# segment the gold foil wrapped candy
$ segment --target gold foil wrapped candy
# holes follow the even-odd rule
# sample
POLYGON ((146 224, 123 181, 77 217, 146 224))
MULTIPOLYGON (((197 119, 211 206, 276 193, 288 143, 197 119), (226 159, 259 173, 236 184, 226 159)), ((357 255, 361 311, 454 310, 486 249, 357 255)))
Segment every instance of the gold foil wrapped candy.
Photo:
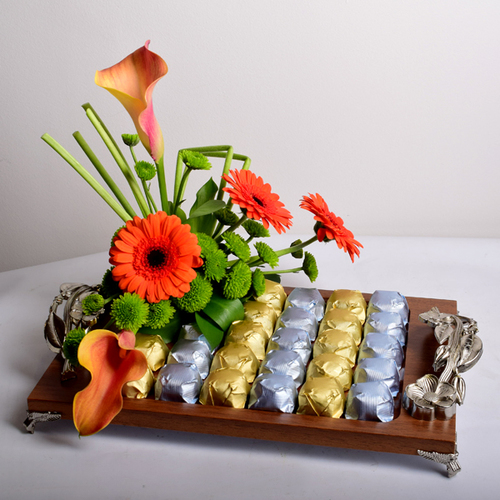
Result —
POLYGON ((250 390, 250 386, 242 372, 235 368, 221 368, 210 373, 203 384, 200 395, 200 403, 205 405, 222 406, 238 408, 244 408, 246 403, 247 397, 250 390))
POLYGON ((265 356, 266 345, 268 338, 262 325, 251 320, 242 320, 233 322, 226 338, 225 345, 232 343, 239 343, 247 345, 253 352, 259 361, 263 360, 265 356))
POLYGON ((128 382, 123 386, 122 391, 123 396, 127 398, 138 399, 142 399, 146 398, 153 387, 155 380, 153 373, 149 367, 148 368, 145 374, 141 379, 129 382, 128 382))
POLYGON ((342 386, 344 391, 348 391, 352 384, 353 374, 351 365, 347 359, 334 353, 323 353, 311 360, 308 366, 307 373, 307 379, 315 377, 332 377, 337 379, 342 386))
POLYGON ((345 398, 344 391, 341 385, 335 378, 327 377, 314 377, 307 380, 299 392, 298 401, 299 407, 297 411, 298 414, 313 415, 335 418, 340 418, 344 412, 345 398))
POLYGON ((244 318, 255 322, 261 324, 269 340, 274 331, 274 327, 278 316, 276 312, 272 306, 265 303, 253 300, 251 301, 247 301, 244 305, 245 314, 244 318))
POLYGON ((144 376, 138 380, 129 382, 125 384, 122 390, 122 394, 127 398, 142 399, 146 398, 154 385, 155 379, 154 372, 160 369, 165 363, 166 358, 168 354, 168 349, 161 336, 137 333, 136 338, 135 349, 140 350, 146 357, 148 365, 148 369, 144 376))
POLYGON ((251 349, 247 345, 236 343, 229 343, 215 353, 211 368, 211 372, 221 368, 235 368, 241 371, 245 377, 248 383, 252 383, 256 376, 259 365, 259 361, 251 349))
POLYGON ((319 333, 327 329, 336 329, 349 333, 358 347, 362 339, 362 326, 357 316, 353 313, 345 309, 340 309, 332 308, 326 312, 319 328, 319 333))
POLYGON ((269 280, 265 280, 265 292, 254 300, 268 304, 272 306, 278 316, 281 314, 287 296, 282 285, 273 281, 269 280))
POLYGON ((351 290, 339 289, 334 291, 328 300, 326 306, 326 311, 332 308, 343 309, 347 309, 355 314, 363 325, 365 323, 367 304, 361 292, 357 290, 351 290))
POLYGON ((340 330, 332 329, 326 329, 318 337, 313 348, 313 357, 316 357, 324 353, 329 352, 334 353, 347 359, 350 365, 354 366, 356 362, 357 350, 357 346, 349 333, 340 330))

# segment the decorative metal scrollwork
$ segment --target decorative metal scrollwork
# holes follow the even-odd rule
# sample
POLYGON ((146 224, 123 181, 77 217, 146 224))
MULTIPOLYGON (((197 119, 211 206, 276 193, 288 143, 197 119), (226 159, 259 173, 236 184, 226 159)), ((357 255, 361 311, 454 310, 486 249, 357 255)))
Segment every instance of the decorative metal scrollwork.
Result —
POLYGON ((34 411, 32 412, 27 412, 27 417, 24 422, 27 431, 32 434, 34 433, 36 424, 40 422, 46 422, 53 421, 61 419, 61 414, 56 412, 38 412, 34 411))

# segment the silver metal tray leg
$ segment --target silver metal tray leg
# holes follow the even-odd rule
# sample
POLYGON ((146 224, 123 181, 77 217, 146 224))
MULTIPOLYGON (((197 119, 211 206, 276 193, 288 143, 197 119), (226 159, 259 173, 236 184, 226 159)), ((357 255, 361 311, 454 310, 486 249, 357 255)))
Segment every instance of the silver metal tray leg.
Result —
POLYGON ((451 454, 444 454, 442 453, 417 450, 418 454, 423 457, 427 459, 435 462, 441 464, 446 465, 447 469, 448 477, 452 477, 456 475, 461 469, 460 465, 458 461, 458 452, 451 454))
POLYGON ((40 422, 46 422, 53 421, 61 419, 61 414, 56 412, 31 412, 27 411, 27 417, 24 422, 24 426, 26 427, 27 432, 34 434, 36 424, 40 422))

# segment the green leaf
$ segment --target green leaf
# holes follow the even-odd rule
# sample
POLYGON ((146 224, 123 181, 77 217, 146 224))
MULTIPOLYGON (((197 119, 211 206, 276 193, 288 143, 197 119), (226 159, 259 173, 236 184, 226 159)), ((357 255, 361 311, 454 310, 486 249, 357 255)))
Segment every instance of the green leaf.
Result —
POLYGON ((224 331, 228 329, 232 322, 244 319, 244 308, 241 300, 237 299, 232 300, 224 298, 214 294, 208 305, 203 309, 203 313, 207 315, 211 319, 224 331))
POLYGON ((138 330, 141 333, 151 335, 160 335, 166 344, 173 343, 177 340, 178 335, 182 325, 181 316, 177 310, 174 315, 170 321, 165 327, 158 329, 154 329, 147 327, 143 327, 138 330))
POLYGON ((266 273, 265 278, 269 280, 277 283, 281 283, 281 278, 279 274, 267 274, 266 273))
MULTIPOLYGON (((196 195, 196 200, 191 208, 189 224, 190 224, 193 232, 203 232, 209 235, 212 234, 215 227, 216 220, 212 213, 214 212, 209 212, 205 215, 199 217, 192 215, 200 208, 209 201, 214 201, 218 188, 211 177, 198 191, 196 195)), ((219 210, 217 209, 213 210, 214 211, 219 210)))
POLYGON ((199 312, 195 313, 196 322, 198 327, 210 344, 213 350, 221 343, 225 332, 208 317, 199 312))
POLYGON ((225 207, 226 203, 221 200, 209 200, 202 205, 198 207, 193 210, 194 205, 190 212, 190 219, 192 219, 210 214, 219 210, 225 207))

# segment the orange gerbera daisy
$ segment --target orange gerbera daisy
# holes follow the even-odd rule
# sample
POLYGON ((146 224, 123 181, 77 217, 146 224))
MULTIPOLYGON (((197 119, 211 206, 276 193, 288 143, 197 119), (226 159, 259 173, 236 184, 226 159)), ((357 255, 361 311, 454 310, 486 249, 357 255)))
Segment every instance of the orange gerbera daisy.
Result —
POLYGON ((313 195, 303 197, 300 207, 309 211, 315 215, 314 219, 321 223, 317 231, 317 235, 318 241, 331 240, 335 240, 339 248, 343 248, 345 252, 349 253, 352 262, 354 262, 354 255, 360 256, 359 248, 363 248, 362 244, 355 240, 352 232, 345 228, 343 220, 330 211, 326 202, 319 194, 313 195))
POLYGON ((284 208, 284 204, 279 201, 279 196, 271 191, 271 187, 268 183, 264 183, 261 177, 257 177, 255 174, 248 170, 233 170, 229 172, 232 176, 226 174, 222 177, 233 188, 225 187, 224 191, 230 194, 232 203, 239 205, 245 212, 248 218, 257 220, 261 220, 265 228, 268 229, 270 224, 275 228, 278 233, 284 232, 291 227, 291 222, 292 216, 289 211, 284 208))
POLYGON ((201 251, 196 235, 190 232, 190 226, 181 223, 180 218, 174 215, 169 216, 162 210, 143 219, 136 216, 133 220, 127 221, 126 226, 119 231, 113 241, 114 245, 110 248, 110 263, 115 266, 111 273, 122 290, 137 294, 152 304, 173 297, 181 297, 190 290, 190 283, 196 276, 196 272, 193 268, 201 266, 203 262, 200 256, 201 251))

